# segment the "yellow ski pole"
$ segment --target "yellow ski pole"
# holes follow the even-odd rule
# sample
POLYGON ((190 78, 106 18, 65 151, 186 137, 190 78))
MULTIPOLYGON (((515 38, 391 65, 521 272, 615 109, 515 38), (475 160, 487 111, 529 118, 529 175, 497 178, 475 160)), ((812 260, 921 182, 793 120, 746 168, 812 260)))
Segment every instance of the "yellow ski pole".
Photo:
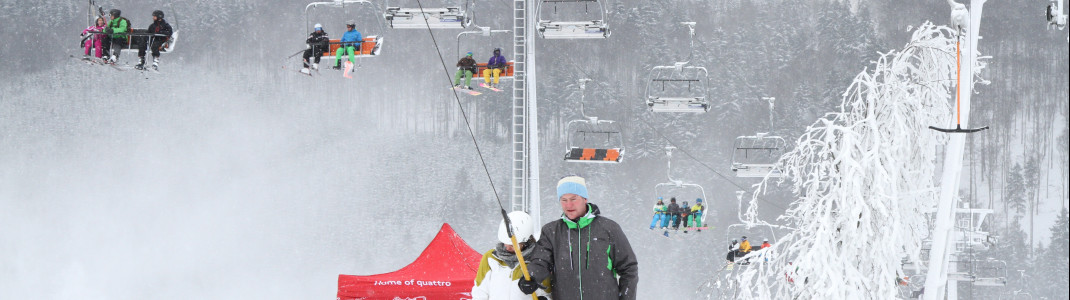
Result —
MULTIPOLYGON (((501 212, 503 216, 507 231, 512 243, 513 247, 518 259, 525 280, 531 281, 530 273, 529 272, 524 258, 521 250, 518 243, 506 211, 502 207, 501 212)), ((539 300, 536 294, 532 292, 531 296, 533 300, 539 300)))

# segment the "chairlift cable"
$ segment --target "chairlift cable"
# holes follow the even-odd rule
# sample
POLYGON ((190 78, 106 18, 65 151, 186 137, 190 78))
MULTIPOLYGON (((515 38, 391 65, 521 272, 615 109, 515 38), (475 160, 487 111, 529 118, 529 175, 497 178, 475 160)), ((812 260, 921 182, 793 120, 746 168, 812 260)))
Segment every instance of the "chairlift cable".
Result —
MULTIPOLYGON (((678 150, 707 169, 720 177, 740 190, 747 190, 745 187, 733 181, 704 162, 692 155, 687 151, 680 147, 656 128, 644 120, 640 118, 639 121, 651 128, 656 134, 678 150)), ((765 198, 758 198, 758 200, 777 208, 787 211, 787 208, 764 199, 765 198)))
MULTIPOLYGON (((506 212, 502 204, 494 183, 482 153, 466 112, 455 89, 451 89, 453 95, 464 120, 466 126, 476 150, 477 154, 480 159, 481 163, 493 192, 496 200, 502 210, 503 214, 506 212)), ((448 69, 442 56, 441 50, 426 18, 424 18, 425 24, 433 43, 439 58, 442 67, 447 79, 452 87, 452 79, 450 78, 448 69)), ((421 14, 424 14, 422 3, 418 0, 417 2, 420 8, 421 14)))
MULTIPOLYGON (((680 147, 656 128, 641 118, 636 118, 641 122, 649 127, 660 137, 693 160, 720 177, 740 190, 747 190, 746 188, 730 179, 726 176, 717 171, 704 162, 698 159, 687 151, 680 147)), ((588 78, 592 78, 592 76, 577 65, 570 56, 565 56, 570 64, 571 64, 588 78)), ((779 208, 786 211, 787 208, 771 202, 762 198, 757 199, 762 202, 770 205, 776 208, 779 208)))
MULTIPOLYGON (((467 115, 461 103, 458 95, 456 89, 451 89, 453 95, 460 111, 462 115, 471 138, 481 162, 496 201, 499 205, 500 209, 507 232, 515 249, 519 264, 521 266, 525 280, 532 280, 522 253, 518 250, 520 249, 507 212, 503 206, 484 158, 479 147, 477 140, 467 115)), ((427 30, 433 42, 442 67, 447 79, 451 86, 453 81, 450 78, 448 69, 446 65, 441 50, 425 16, 424 21, 427 30)), ((420 9, 421 15, 426 15, 423 8, 422 2, 417 1, 420 9)), ((533 292, 531 295, 533 300, 537 300, 537 296, 533 292)))

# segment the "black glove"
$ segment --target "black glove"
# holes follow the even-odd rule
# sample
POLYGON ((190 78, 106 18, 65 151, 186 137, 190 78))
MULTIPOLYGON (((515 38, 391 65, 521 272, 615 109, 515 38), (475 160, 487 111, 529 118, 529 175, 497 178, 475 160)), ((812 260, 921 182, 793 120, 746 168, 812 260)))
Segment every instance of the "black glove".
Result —
POLYGON ((114 31, 113 30, 110 26, 106 27, 105 26, 104 32, 108 34, 110 34, 114 31))
POLYGON ((539 295, 538 300, 549 300, 544 296, 540 296, 539 295))
POLYGON ((531 294, 535 292, 539 288, 539 284, 537 282, 528 280, 523 277, 519 279, 518 284, 519 289, 525 294, 531 294))

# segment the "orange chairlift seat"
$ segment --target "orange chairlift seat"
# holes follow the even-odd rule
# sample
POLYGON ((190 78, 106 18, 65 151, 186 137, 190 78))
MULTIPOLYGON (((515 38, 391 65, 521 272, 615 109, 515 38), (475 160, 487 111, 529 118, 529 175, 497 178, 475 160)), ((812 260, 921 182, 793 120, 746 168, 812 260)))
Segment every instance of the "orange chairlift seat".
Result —
POLYGON ((621 149, 619 148, 600 149, 594 148, 584 148, 572 147, 564 160, 613 163, 620 162, 620 155, 621 149))
MULTIPOLYGON (((371 57, 378 56, 381 51, 381 36, 369 36, 363 38, 363 39, 359 53, 355 53, 354 55, 360 57, 371 57)), ((330 39, 330 49, 322 54, 322 58, 331 58, 335 55, 337 50, 341 47, 340 39, 330 39)))

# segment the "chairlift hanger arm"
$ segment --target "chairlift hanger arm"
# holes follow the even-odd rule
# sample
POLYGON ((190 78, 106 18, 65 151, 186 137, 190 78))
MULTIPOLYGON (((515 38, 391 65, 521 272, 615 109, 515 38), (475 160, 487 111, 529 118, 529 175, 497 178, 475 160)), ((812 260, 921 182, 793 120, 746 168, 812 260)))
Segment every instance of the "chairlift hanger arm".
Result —
POLYGON ((456 46, 458 60, 461 56, 461 40, 463 36, 468 35, 475 34, 479 34, 485 36, 491 36, 495 33, 508 33, 512 30, 499 30, 491 29, 488 27, 476 27, 481 30, 467 31, 458 33, 457 38, 457 48, 456 46))
POLYGON ((310 32, 311 22, 309 18, 309 13, 310 9, 321 6, 339 8, 345 8, 347 4, 359 4, 363 7, 368 4, 372 10, 379 28, 379 35, 384 35, 386 31, 385 30, 382 19, 379 14, 380 10, 374 3, 367 0, 334 0, 336 1, 322 2, 313 2, 308 4, 305 9, 306 27, 306 31, 310 32))
POLYGON ((347 4, 372 4, 367 0, 337 0, 333 1, 315 2, 307 4, 305 10, 307 15, 308 10, 315 7, 319 6, 336 7, 340 8, 347 4))

